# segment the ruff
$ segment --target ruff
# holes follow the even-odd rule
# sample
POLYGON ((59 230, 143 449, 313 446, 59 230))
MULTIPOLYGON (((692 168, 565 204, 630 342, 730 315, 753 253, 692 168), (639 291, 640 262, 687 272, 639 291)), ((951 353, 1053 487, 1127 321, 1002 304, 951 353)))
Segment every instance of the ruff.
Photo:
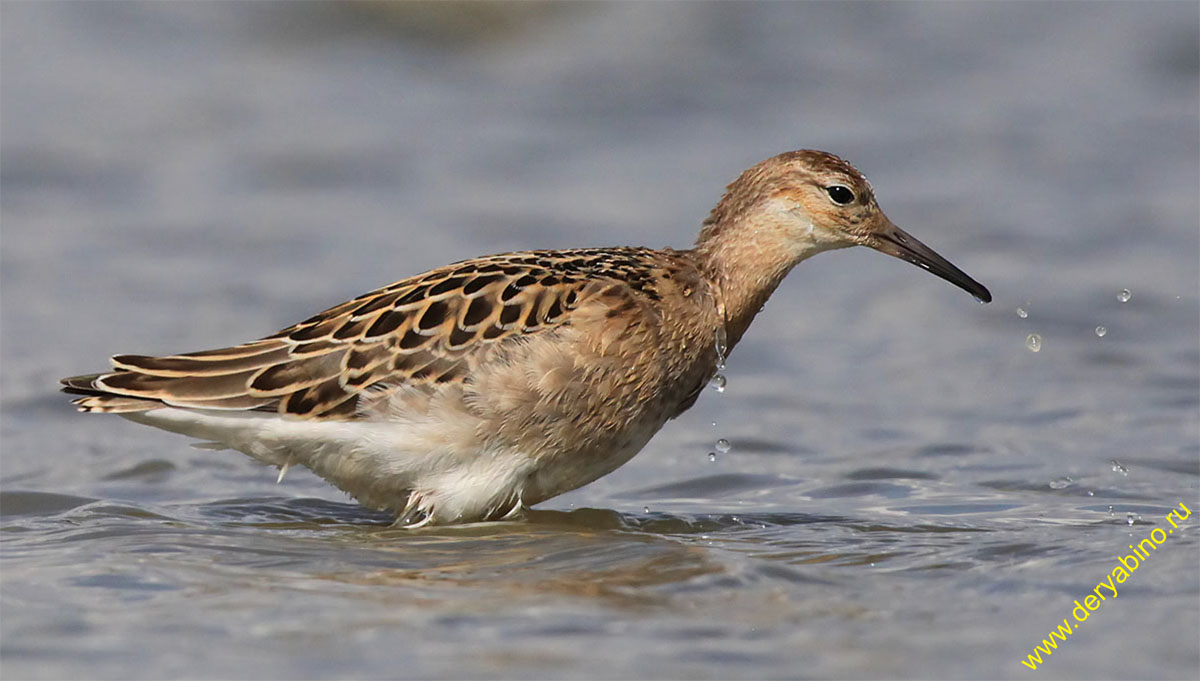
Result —
POLYGON ((593 481, 630 460, 668 420, 688 409, 776 287, 795 265, 818 252, 861 244, 914 263, 989 302, 988 290, 891 222, 878 207, 868 181, 852 166, 832 154, 809 150, 786 153, 755 165, 730 184, 690 250, 619 247, 509 253, 455 263, 372 291, 257 341, 223 349, 160 357, 117 355, 111 372, 62 379, 81 411, 119 414, 130 420, 201 439, 214 448, 231 448, 281 469, 302 464, 369 507, 394 511, 403 525, 459 523, 500 518, 593 481))

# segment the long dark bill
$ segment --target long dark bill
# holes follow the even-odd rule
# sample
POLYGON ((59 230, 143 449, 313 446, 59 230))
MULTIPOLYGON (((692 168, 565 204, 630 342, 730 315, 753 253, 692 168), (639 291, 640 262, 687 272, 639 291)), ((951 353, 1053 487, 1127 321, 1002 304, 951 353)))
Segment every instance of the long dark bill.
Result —
POLYGON ((988 289, 973 279, 923 243, 894 225, 889 225, 889 230, 875 234, 876 240, 869 244, 873 248, 884 253, 901 259, 918 266, 952 283, 970 293, 978 300, 984 303, 991 302, 992 297, 988 289))

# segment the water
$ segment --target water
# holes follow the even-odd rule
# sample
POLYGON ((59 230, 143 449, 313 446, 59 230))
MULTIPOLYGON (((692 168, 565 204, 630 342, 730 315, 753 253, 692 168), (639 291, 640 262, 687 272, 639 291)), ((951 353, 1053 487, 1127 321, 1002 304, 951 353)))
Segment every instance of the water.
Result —
POLYGON ((725 326, 719 326, 716 331, 715 338, 715 345, 716 361, 715 368, 720 371, 725 369, 729 349, 725 326))
MULTIPOLYGON (((4 3, 0 38, 0 224, 0 664, 5 678, 533 678, 1030 678, 1021 661, 1100 581, 1181 502, 1200 509, 1200 311, 1196 6, 1192 4, 701 4, 546 6, 4 3), (792 273, 727 361, 725 394, 709 391, 624 468, 517 521, 456 528, 396 529, 299 468, 275 485, 276 472, 233 453, 191 449, 185 439, 111 418, 76 415, 53 388, 59 376, 100 369, 109 353, 187 351, 258 337, 375 286, 458 258, 519 248, 622 244, 687 246, 724 185, 761 157, 805 145, 841 153, 866 171, 888 216, 991 288, 997 302, 986 306, 920 269, 863 249, 821 254, 792 273), (1046 352, 1030 354, 1016 306, 1035 311, 1046 352), (737 455, 705 460, 717 437, 732 442, 737 455)), ((1195 678, 1200 664, 1197 516, 1191 517, 1044 664, 1043 677, 1195 678)))
POLYGON ((724 374, 716 373, 710 380, 710 385, 717 393, 723 393, 727 388, 727 378, 724 374))
POLYGON ((1042 345, 1042 338, 1040 334, 1032 333, 1027 335, 1025 343, 1028 350, 1035 353, 1040 352, 1042 345))

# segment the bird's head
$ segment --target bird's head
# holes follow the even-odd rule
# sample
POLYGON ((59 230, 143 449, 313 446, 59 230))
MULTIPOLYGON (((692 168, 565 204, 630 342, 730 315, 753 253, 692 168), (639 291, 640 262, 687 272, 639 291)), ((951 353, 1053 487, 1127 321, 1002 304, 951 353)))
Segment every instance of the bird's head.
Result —
POLYGON ((744 249, 755 251, 766 260, 778 260, 787 269, 801 260, 821 251, 854 246, 866 246, 914 264, 964 289, 982 302, 990 302, 991 294, 987 289, 930 248, 892 223, 879 207, 870 184, 859 171, 841 158, 822 151, 800 150, 779 155, 750 168, 729 186, 725 195, 706 221, 697 246, 702 251, 721 244, 725 250, 744 249))

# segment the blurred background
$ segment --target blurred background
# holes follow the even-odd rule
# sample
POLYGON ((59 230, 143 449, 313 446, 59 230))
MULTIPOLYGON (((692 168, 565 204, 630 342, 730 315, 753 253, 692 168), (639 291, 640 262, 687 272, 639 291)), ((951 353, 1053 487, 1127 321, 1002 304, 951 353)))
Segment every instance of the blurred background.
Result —
MULTIPOLYGON (((1200 7, 1195 3, 3 3, 0 14, 0 667, 7 678, 561 677, 566 678, 1003 678, 1031 673, 1020 662, 1128 552, 1181 503, 1200 509, 1200 7), (729 360, 727 391, 709 394, 613 476, 551 501, 526 521, 408 534, 301 470, 276 487, 274 474, 239 454, 192 450, 185 439, 109 418, 77 416, 55 388, 58 377, 103 369, 109 354, 193 351, 257 338, 367 290, 454 260, 506 250, 611 245, 688 246, 727 182, 761 159, 795 148, 828 149, 861 168, 889 217, 989 287, 996 299, 988 306, 907 264, 861 249, 819 256, 793 272, 729 360)), ((1200 671, 1200 546, 1194 516, 1044 664, 1047 678, 1195 678, 1200 671)))

